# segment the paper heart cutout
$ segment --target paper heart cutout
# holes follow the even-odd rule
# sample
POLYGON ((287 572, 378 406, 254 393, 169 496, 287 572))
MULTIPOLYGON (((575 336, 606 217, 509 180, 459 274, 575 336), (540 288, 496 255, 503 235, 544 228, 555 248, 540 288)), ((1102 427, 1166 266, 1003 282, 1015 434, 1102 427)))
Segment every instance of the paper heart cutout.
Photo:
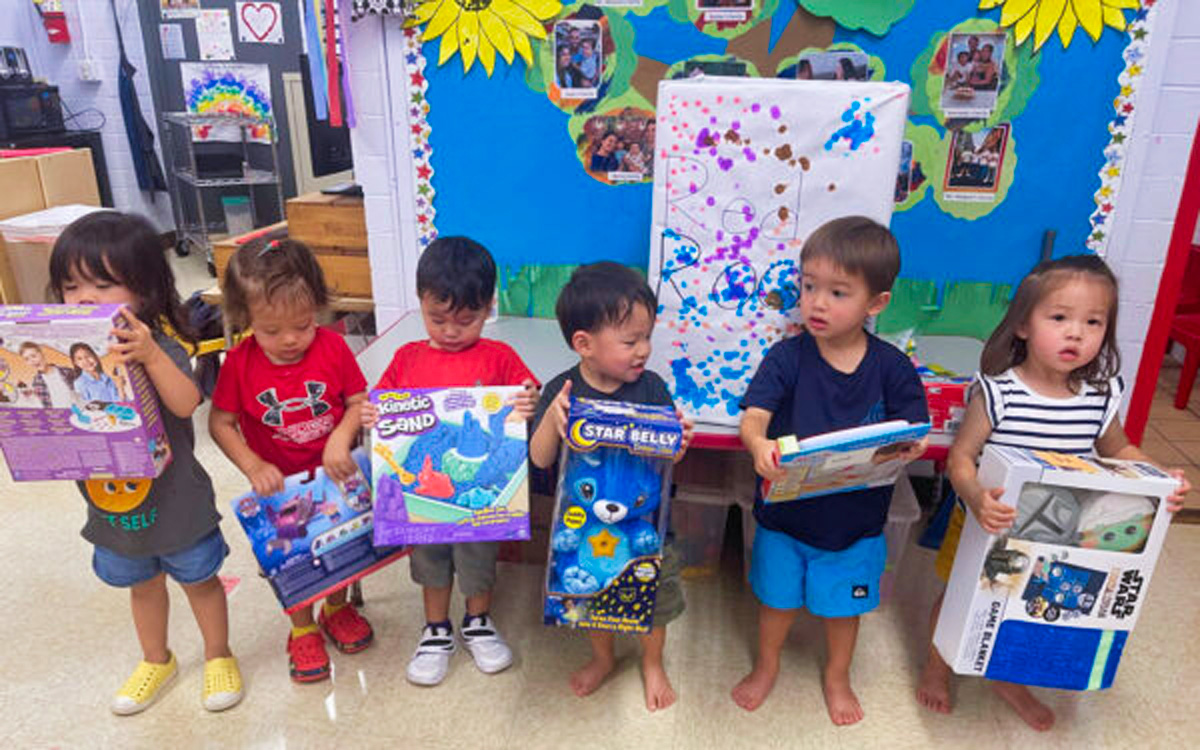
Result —
POLYGON ((241 6, 240 16, 243 23, 254 38, 259 42, 263 42, 271 33, 279 21, 277 6, 273 3, 265 2, 261 3, 246 3, 241 6))

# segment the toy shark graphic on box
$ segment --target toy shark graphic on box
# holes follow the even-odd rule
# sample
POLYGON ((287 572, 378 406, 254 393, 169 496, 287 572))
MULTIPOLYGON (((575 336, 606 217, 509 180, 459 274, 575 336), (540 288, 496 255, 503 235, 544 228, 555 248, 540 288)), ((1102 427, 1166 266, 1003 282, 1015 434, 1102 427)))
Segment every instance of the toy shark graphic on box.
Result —
POLYGON ((559 485, 545 586, 544 623, 621 632, 650 632, 662 562, 662 543, 668 524, 667 505, 673 459, 682 445, 682 427, 672 407, 572 399, 560 463, 559 485))
POLYGON ((287 478, 284 491, 265 498, 251 492, 232 501, 231 506, 247 535, 260 566, 285 611, 290 613, 381 568, 407 554, 407 549, 377 548, 372 542, 373 500, 369 482, 370 466, 365 450, 359 449, 352 453, 360 472, 340 485, 329 478, 321 468, 310 481, 302 473, 287 478))
POLYGON ((511 400, 522 391, 521 387, 458 387, 372 391, 369 398, 379 408, 379 420, 372 432, 372 468, 377 497, 374 538, 378 545, 448 543, 529 539, 530 533, 528 510, 527 427, 525 421, 514 415, 511 400))
POLYGON ((118 305, 29 304, 0 307, 0 443, 14 481, 119 478, 151 478, 159 476, 171 460, 170 448, 159 412, 157 395, 143 368, 135 363, 122 364, 110 347, 117 341, 111 330, 128 327, 118 305))

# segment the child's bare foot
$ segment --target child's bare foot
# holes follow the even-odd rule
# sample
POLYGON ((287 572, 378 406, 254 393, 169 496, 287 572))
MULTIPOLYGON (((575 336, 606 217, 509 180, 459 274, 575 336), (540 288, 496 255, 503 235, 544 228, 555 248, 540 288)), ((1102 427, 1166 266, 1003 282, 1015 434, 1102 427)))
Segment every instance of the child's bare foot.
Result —
POLYGON ((754 711, 763 703, 771 691, 778 675, 778 665, 771 667, 756 663, 755 668, 732 689, 732 698, 736 704, 747 711, 754 711))
POLYGON ((648 664, 643 662, 643 675, 645 695, 647 709, 652 712, 670 707, 676 700, 676 694, 661 664, 648 664))
POLYGON ((1053 726, 1055 719, 1053 711, 1038 700, 1026 686, 1004 682, 995 682, 991 684, 996 694, 1008 703, 1029 726, 1037 731, 1047 731, 1053 726))
POLYGON ((588 663, 571 675, 570 684, 573 691, 578 697, 586 697, 595 691, 612 671, 615 663, 612 658, 603 658, 595 655, 588 663))
POLYGON ((823 679, 823 689, 829 715, 834 724, 840 726, 851 725, 863 719, 864 713, 854 692, 851 687, 848 674, 839 674, 835 675, 826 670, 823 679))
POLYGON ((947 664, 942 660, 931 655, 922 671, 916 695, 919 703, 927 709, 944 714, 949 714, 952 709, 949 681, 951 672, 947 664))

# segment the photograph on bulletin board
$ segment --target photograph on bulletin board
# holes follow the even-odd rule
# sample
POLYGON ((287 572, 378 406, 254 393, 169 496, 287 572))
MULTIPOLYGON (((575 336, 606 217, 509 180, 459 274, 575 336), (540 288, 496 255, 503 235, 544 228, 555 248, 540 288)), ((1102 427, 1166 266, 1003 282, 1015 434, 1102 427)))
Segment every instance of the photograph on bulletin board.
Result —
POLYGON ((556 82, 560 88, 562 97, 566 99, 597 99, 604 70, 603 53, 603 34, 599 20, 563 20, 554 25, 554 46, 556 82))
POLYGON ((653 111, 628 108, 616 114, 603 114, 592 116, 585 124, 579 142, 580 155, 592 176, 613 183, 650 181, 653 177, 653 153, 656 134, 656 127, 653 111))
POLYGON ((755 5, 755 0, 695 0, 695 7, 700 10, 706 22, 725 22, 734 21, 738 22, 745 21, 749 16, 755 5))
POLYGON ((985 119, 990 116, 995 108, 999 92, 1006 42, 1006 33, 952 33, 949 40, 946 69, 941 96, 942 108, 948 118, 973 119, 985 119))
POLYGON ((803 80, 844 80, 865 81, 870 79, 871 75, 869 56, 865 53, 841 50, 801 55, 796 67, 796 78, 803 80))
POLYGON ((901 159, 895 188, 894 203, 903 203, 909 196, 912 176, 913 157, 913 145, 911 141, 906 140, 901 143, 901 159))
POLYGON ((1008 141, 1009 124, 1003 124, 971 133, 961 130, 955 131, 950 147, 944 187, 945 200, 960 201, 985 202, 995 201, 1005 151, 1008 141))
POLYGON ((672 75, 672 79, 692 78, 700 75, 734 77, 745 77, 749 75, 748 66, 744 61, 734 60, 688 60, 684 64, 682 69, 672 75))

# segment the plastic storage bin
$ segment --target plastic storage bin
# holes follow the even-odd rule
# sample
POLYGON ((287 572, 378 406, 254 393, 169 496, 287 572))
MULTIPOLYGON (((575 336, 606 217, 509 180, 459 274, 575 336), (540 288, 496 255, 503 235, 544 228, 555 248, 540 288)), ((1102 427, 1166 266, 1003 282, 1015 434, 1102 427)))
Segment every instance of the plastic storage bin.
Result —
POLYGON ((245 196, 222 196, 221 201, 224 213, 227 235, 238 236, 254 230, 254 222, 249 197, 245 196))
POLYGON ((675 535, 675 546, 683 564, 682 577, 687 578, 701 577, 715 574, 719 567, 729 506, 700 502, 689 502, 687 498, 678 496, 671 503, 671 522, 675 535))

